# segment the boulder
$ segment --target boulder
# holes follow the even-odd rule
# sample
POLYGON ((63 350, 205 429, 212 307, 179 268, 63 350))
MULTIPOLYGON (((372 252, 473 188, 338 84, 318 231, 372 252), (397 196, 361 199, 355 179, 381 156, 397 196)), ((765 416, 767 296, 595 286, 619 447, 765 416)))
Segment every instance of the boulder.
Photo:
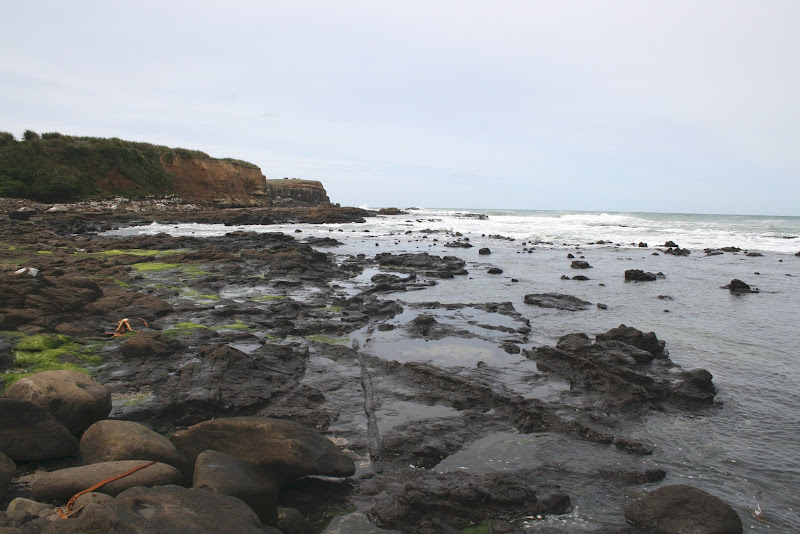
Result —
POLYGON ((596 336, 597 341, 602 341, 615 340, 648 352, 655 357, 660 357, 668 355, 665 350, 666 343, 658 338, 654 332, 645 333, 635 328, 622 324, 617 327, 596 336))
POLYGON ((120 349, 120 355, 126 359, 139 359, 150 356, 165 357, 175 353, 183 348, 182 342, 158 333, 139 333, 126 341, 120 349))
POLYGON ((491 250, 487 247, 484 247, 479 249, 479 255, 489 255, 491 254, 491 250))
POLYGON ((741 519, 733 508, 718 498, 692 486, 684 485, 671 485, 662 487, 625 507, 625 517, 631 523, 641 528, 665 534, 701 533, 706 534, 738 534, 743 532, 741 519))
POLYGON ((278 480, 269 471, 221 452, 208 450, 199 454, 195 464, 193 480, 193 487, 200 488, 239 498, 247 504, 259 517, 262 523, 275 525, 277 521, 277 502, 279 490, 278 480))
POLYGON ((489 268, 487 271, 488 274, 502 274, 504 271, 502 269, 495 267, 491 267, 493 268, 489 268))
POLYGON ((576 261, 572 261, 570 267, 574 269, 585 269, 592 268, 592 267, 587 261, 575 260, 576 261))
POLYGON ((33 215, 37 214, 37 210, 35 208, 27 207, 21 207, 21 208, 14 210, 8 212, 8 217, 13 220, 28 221, 33 215))
POLYGON ((171 465, 182 471, 189 467, 187 459, 179 453, 168 439, 140 424, 128 421, 104 420, 96 423, 86 430, 80 441, 80 451, 84 464, 91 464, 123 460, 133 460, 138 459, 153 460, 171 465))
POLYGON ((649 272, 645 272, 641 270, 637 269, 631 269, 625 271, 624 275, 625 277, 625 281, 655 281, 657 278, 656 274, 649 272))
POLYGON ((574 311, 585 310, 592 303, 570 295, 551 293, 543 294, 529 294, 525 295, 524 300, 525 304, 533 305, 545 308, 552 308, 569 311, 574 311))
POLYGON ((13 521, 18 521, 22 520, 27 516, 37 516, 40 512, 54 509, 51 505, 25 498, 19 497, 11 500, 6 510, 7 517, 13 521))
POLYGON ((52 459, 71 455, 78 450, 78 442, 65 426, 58 421, 53 415, 43 408, 25 400, 0 397, 0 426, 3 430, 0 434, 0 451, 15 461, 32 461, 52 459))
POLYGON ((679 246, 674 242, 670 240, 665 242, 664 247, 673 248, 679 248, 679 246))
POLYGON ((233 497, 196 488, 188 489, 173 485, 152 488, 136 487, 123 492, 104 506, 95 506, 85 509, 77 518, 50 523, 41 534, 75 534, 120 532, 127 534, 184 534, 188 532, 195 534, 263 534, 258 517, 245 503, 233 497))
POLYGON ((738 294, 753 293, 757 293, 760 291, 758 289, 754 289, 746 283, 738 279, 733 279, 728 285, 721 287, 725 289, 729 289, 731 293, 738 294))
POLYGON ((10 483, 13 478, 16 471, 16 465, 10 458, 1 452, 0 453, 0 502, 3 499, 10 483))
POLYGON ((112 408, 110 392, 99 383, 84 373, 67 370, 56 370, 35 373, 12 384, 5 392, 6 397, 29 401, 47 410, 73 434, 77 436, 94 423, 107 417, 112 408))
MULTIPOLYGON (((128 460, 124 461, 105 462, 53 471, 40 476, 33 481, 31 489, 32 497, 36 500, 49 502, 56 500, 66 501, 75 494, 102 481, 122 474, 132 469, 149 463, 145 460, 128 460)), ((136 486, 144 486, 149 487, 181 483, 181 473, 172 466, 162 463, 155 463, 119 479, 112 481, 97 489, 96 491, 114 496, 129 488, 136 486)))
POLYGON ((686 256, 690 255, 691 251, 687 249, 675 248, 670 248, 664 251, 665 255, 666 254, 677 256, 686 256))
POLYGON ((173 434, 171 440, 178 450, 192 460, 205 450, 216 450, 261 467, 271 468, 282 481, 308 475, 319 475, 345 477, 353 475, 355 471, 354 461, 341 451, 329 440, 310 428, 291 421, 256 417, 222 418, 204 422, 173 434))

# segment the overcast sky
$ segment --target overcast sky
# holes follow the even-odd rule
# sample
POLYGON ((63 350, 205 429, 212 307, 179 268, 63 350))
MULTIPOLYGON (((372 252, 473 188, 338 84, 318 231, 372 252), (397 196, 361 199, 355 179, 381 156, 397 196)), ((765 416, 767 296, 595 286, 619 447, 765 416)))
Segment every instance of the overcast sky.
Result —
POLYGON ((25 129, 128 139, 203 150, 216 157, 233 157, 255 162, 269 178, 296 177, 322 180, 332 201, 345 205, 687 212, 800 215, 800 4, 797 0, 541 1, 463 0, 339 1, 46 1, 4 2, 0 21, 0 128, 19 137, 25 129))

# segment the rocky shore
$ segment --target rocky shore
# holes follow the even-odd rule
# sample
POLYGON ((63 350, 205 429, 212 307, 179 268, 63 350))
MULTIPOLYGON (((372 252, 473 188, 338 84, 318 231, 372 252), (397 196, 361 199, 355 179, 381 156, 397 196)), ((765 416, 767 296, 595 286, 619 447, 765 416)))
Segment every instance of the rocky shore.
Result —
POLYGON ((742 532, 741 520, 731 507, 697 488, 665 486, 648 494, 641 486, 663 480, 667 473, 652 460, 653 447, 632 435, 636 420, 653 411, 691 411, 714 406, 716 390, 709 371, 677 367, 659 336, 623 324, 595 337, 567 331, 555 346, 531 346, 531 324, 518 309, 532 305, 579 311, 590 303, 567 295, 529 294, 520 302, 409 303, 384 297, 389 292, 424 290, 440 280, 468 276, 467 264, 454 256, 419 253, 335 256, 330 251, 348 236, 309 239, 298 233, 232 231, 223 237, 107 237, 99 234, 117 227, 152 223, 214 222, 235 225, 253 224, 355 222, 378 213, 339 206, 207 209, 170 200, 99 202, 61 208, 0 199, 0 374, 7 384, 0 406, 0 533, 134 532, 409 533, 501 533, 558 532, 546 518, 572 512, 576 497, 591 492, 642 496, 620 512, 620 532, 742 532), (538 394, 520 394, 489 358, 454 368, 402 358, 404 351, 424 351, 444 340, 452 347, 491 347, 496 353, 525 355, 532 367, 512 378, 538 394), (443 468, 450 461, 466 461, 475 443, 507 435, 527 436, 537 444, 525 469, 460 471, 443 468), (134 470, 72 501, 72 495, 134 470))

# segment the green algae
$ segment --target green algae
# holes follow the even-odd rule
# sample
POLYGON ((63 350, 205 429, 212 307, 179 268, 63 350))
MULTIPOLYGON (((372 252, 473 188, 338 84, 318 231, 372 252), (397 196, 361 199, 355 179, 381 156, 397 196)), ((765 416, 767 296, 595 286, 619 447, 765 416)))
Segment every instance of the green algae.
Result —
POLYGON ((350 342, 350 338, 348 337, 335 338, 333 337, 320 334, 314 334, 312 335, 305 336, 305 339, 316 342, 337 345, 342 344, 346 344, 350 342))
POLYGON ((247 325, 241 321, 237 321, 234 323, 219 326, 218 329, 241 330, 253 330, 253 328, 247 325))
POLYGON ((37 251, 37 254, 50 255, 54 254, 53 253, 52 251, 42 250, 41 251, 37 251))
POLYGON ((59 357, 69 354, 77 355, 81 360, 89 364, 96 363, 102 360, 97 356, 86 353, 85 349, 76 343, 72 342, 68 336, 52 334, 40 334, 31 336, 22 337, 12 350, 14 357, 8 372, 0 373, 0 378, 6 387, 20 379, 38 372, 54 370, 71 370, 89 374, 88 370, 75 363, 62 361, 59 357))
POLYGON ((202 299, 211 300, 220 300, 220 297, 218 295, 210 294, 202 294, 198 291, 194 289, 186 287, 182 287, 184 288, 179 288, 183 296, 190 298, 202 299))
POLYGON ((488 523, 482 523, 475 526, 466 527, 462 530, 462 534, 491 534, 491 530, 488 523))
POLYGON ((148 399, 148 397, 144 395, 139 395, 126 400, 126 401, 121 404, 122 407, 127 407, 134 406, 140 404, 148 399))
POLYGON ((133 269, 139 272, 157 272, 166 270, 177 269, 179 266, 179 264, 168 263, 158 262, 140 262, 132 265, 133 269))
POLYGON ((251 300, 259 302, 261 301, 265 301, 278 300, 287 299, 288 297, 281 295, 260 295, 262 296, 252 297, 251 300))
POLYGON ((201 329, 210 330, 209 327, 198 323, 188 322, 181 322, 173 325, 164 331, 164 334, 171 337, 191 335, 196 331, 201 329))
POLYGON ((188 252, 188 249, 169 249, 165 250, 145 249, 112 249, 108 250, 88 253, 80 253, 76 252, 75 255, 96 256, 110 256, 127 255, 145 257, 159 257, 188 252))

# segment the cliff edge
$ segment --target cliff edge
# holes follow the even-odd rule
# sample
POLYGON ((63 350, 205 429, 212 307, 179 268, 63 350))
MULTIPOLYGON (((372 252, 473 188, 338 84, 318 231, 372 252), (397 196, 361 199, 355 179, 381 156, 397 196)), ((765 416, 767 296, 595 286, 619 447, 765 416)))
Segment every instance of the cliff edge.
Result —
POLYGON ((231 207, 296 205, 301 206, 314 206, 331 204, 324 188, 319 181, 293 179, 267 180, 258 166, 241 160, 213 158, 204 152, 111 138, 75 137, 54 132, 40 134, 27 129, 20 141, 8 132, 0 132, 0 197, 22 198, 46 202, 64 202, 111 195, 136 198, 154 195, 176 195, 187 201, 204 206, 231 207))

